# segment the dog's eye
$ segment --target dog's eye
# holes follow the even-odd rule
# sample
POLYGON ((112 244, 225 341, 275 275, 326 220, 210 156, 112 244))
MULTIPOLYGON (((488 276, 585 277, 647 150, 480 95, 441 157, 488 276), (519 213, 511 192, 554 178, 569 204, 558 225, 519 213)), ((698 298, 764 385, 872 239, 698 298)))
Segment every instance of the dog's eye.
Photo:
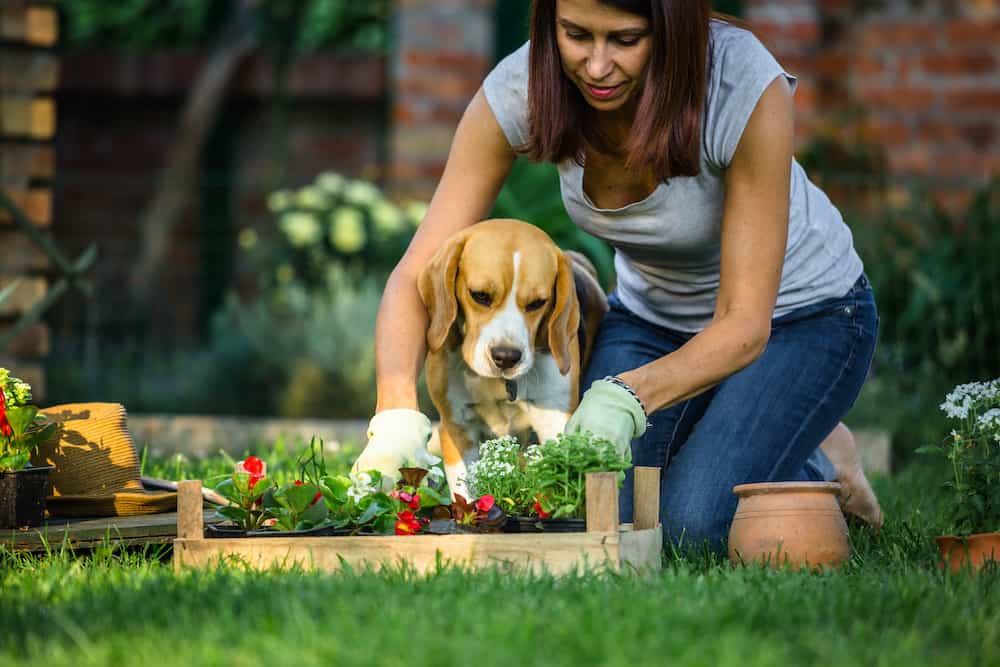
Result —
POLYGON ((470 290, 470 295, 473 300, 477 303, 481 305, 488 306, 492 303, 492 299, 488 293, 480 291, 474 291, 470 290))
POLYGON ((527 304, 526 309, 528 311, 532 311, 537 310, 541 308, 546 304, 547 300, 545 299, 537 299, 527 304))

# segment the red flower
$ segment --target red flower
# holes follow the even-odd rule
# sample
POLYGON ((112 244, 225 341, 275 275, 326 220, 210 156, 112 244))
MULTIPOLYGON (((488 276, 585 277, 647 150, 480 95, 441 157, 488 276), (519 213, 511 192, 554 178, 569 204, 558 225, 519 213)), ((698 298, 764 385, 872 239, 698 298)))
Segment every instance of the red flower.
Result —
POLYGON ((495 500, 493 496, 488 494, 480 497, 475 504, 476 509, 481 512, 486 513, 494 506, 495 500))
POLYGON ((0 388, 0 435, 7 437, 12 437, 14 434, 12 426, 9 421, 7 416, 4 392, 0 388))
POLYGON ((408 510, 397 513, 398 520, 395 525, 395 535, 412 535, 420 531, 421 527, 420 522, 411 511, 408 510))
POLYGON ((248 479, 248 490, 252 491, 255 485, 259 480, 263 479, 263 475, 257 475, 251 474, 248 479))
POLYGON ((408 503, 409 508, 414 511, 419 510, 420 508, 420 498, 418 494, 414 494, 411 499, 408 503))
POLYGON ((303 481, 301 480, 295 480, 294 485, 297 486, 301 486, 303 485, 303 481))
POLYGON ((252 475, 263 476, 265 469, 265 464, 261 459, 255 456, 249 456, 240 463, 244 471, 252 475))
POLYGON ((540 502, 541 496, 537 497, 534 505, 534 509, 538 516, 543 519, 548 518, 552 515, 544 510, 540 502))
POLYGON ((317 492, 310 503, 310 505, 315 505, 323 496, 322 492, 318 491, 317 492))

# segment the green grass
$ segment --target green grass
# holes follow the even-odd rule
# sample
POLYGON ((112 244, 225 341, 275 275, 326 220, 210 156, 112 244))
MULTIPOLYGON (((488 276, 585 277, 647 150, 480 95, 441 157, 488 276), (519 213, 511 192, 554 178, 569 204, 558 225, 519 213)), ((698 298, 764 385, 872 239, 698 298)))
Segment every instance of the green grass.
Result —
MULTIPOLYGON (((404 571, 323 575, 294 571, 255 573, 236 568, 174 574, 163 552, 134 553, 108 548, 82 558, 59 552, 43 557, 0 555, 0 665, 196 664, 201 665, 523 665, 661 665, 919 664, 956 666, 1000 664, 1000 573, 994 568, 975 577, 945 574, 936 568, 933 538, 942 524, 935 469, 911 467, 892 479, 875 480, 889 520, 880 537, 852 527, 853 557, 840 571, 820 575, 729 566, 706 557, 686 561, 668 554, 663 572, 651 579, 605 575, 559 578, 513 574, 497 570, 474 574, 449 568, 427 577, 404 571)), ((220 457, 181 465, 190 478, 225 472, 229 463, 220 457)), ((294 474, 294 461, 284 452, 270 451, 264 455, 279 474, 294 474)), ((169 474, 173 461, 146 461, 147 473, 169 474)))

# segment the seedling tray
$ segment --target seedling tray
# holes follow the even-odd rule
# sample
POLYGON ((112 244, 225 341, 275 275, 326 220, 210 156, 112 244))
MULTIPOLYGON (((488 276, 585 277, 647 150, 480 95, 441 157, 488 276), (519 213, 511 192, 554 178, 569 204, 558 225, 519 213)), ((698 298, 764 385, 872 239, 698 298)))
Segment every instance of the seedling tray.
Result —
POLYGON ((174 542, 173 561, 176 569, 214 567, 221 562, 236 563, 258 569, 299 566, 312 570, 334 572, 349 567, 353 569, 408 566, 421 573, 432 572, 445 564, 474 568, 500 566, 539 573, 546 572, 556 574, 600 570, 619 572, 648 572, 659 569, 661 564, 662 532, 658 522, 659 494, 659 468, 636 467, 635 516, 633 526, 618 525, 617 473, 592 473, 587 476, 586 532, 562 533, 512 533, 399 536, 309 536, 206 538, 202 510, 201 481, 180 482, 178 502, 178 537, 174 542))

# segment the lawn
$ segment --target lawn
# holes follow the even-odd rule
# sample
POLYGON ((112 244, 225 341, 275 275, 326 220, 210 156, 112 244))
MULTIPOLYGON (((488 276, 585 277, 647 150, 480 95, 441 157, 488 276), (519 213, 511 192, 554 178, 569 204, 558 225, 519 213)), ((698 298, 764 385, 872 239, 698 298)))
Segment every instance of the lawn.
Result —
MULTIPOLYGON (((80 558, 57 552, 46 557, 0 556, 0 665, 196 664, 201 665, 397 665, 646 664, 737 665, 863 664, 1000 665, 1000 571, 993 569, 976 577, 944 574, 936 568, 933 538, 941 524, 937 469, 913 466, 890 479, 875 480, 889 520, 881 536, 874 538, 864 529, 852 527, 853 557, 840 571, 822 575, 732 567, 705 557, 686 560, 667 554, 664 571, 651 580, 603 575, 554 579, 494 571, 471 573, 447 569, 426 578, 406 572, 323 575, 294 571, 255 573, 236 568, 174 574, 163 552, 125 552, 111 548, 80 558)), ((202 461, 144 461, 147 474, 208 478, 232 468, 222 456, 202 461)), ((278 475, 294 475, 294 459, 280 442, 264 455, 278 475)), ((327 459, 331 469, 347 464, 349 452, 327 459)))

